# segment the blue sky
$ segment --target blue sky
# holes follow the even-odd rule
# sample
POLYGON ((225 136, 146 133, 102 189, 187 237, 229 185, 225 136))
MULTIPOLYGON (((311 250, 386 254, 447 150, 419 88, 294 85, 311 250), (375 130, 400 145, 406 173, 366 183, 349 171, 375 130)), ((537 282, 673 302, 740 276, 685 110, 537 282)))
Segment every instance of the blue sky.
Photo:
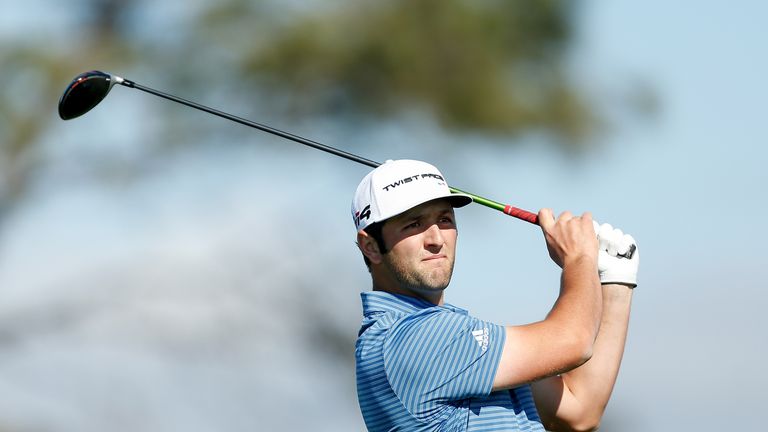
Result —
MULTIPOLYGON (((617 126, 590 152, 578 157, 532 143, 502 150, 483 137, 448 135, 422 116, 403 117, 356 131, 319 121, 281 127, 343 149, 360 139, 369 143, 369 159, 418 158, 435 162, 455 187, 535 211, 540 207, 593 212, 595 219, 621 227, 637 238, 642 257, 626 356, 607 418, 625 431, 757 429, 761 393, 768 383, 760 367, 767 363, 764 310, 767 302, 761 268, 768 258, 766 235, 759 221, 768 208, 765 195, 768 130, 764 121, 768 70, 763 19, 768 11, 762 2, 664 2, 596 1, 587 3, 580 18, 579 45, 572 57, 574 67, 597 101, 614 101, 627 80, 640 79, 656 91, 662 107, 656 119, 638 120, 619 114, 617 126)), ((66 182, 45 185, 11 222, 0 257, 1 315, 4 320, 82 297, 117 296, 96 305, 108 310, 65 336, 34 336, 22 350, 6 350, 0 369, 8 379, 0 380, 0 401, 7 403, 17 424, 29 424, 22 413, 41 409, 73 430, 97 426, 85 420, 76 403, 55 402, 66 387, 47 373, 45 358, 56 359, 69 375, 93 377, 76 399, 86 404, 97 399, 104 382, 135 392, 133 402, 151 418, 163 417, 150 407, 166 407, 189 430, 206 425, 248 424, 247 409, 233 401, 258 389, 302 384, 262 379, 263 369, 274 372, 282 361, 301 369, 302 355, 264 350, 257 341, 232 365, 218 358, 202 366, 174 363, 158 346, 181 343, 194 335, 216 335, 220 328, 204 324, 215 314, 202 307, 214 294, 209 287, 264 263, 270 271, 243 278, 269 286, 261 295, 283 306, 293 298, 279 289, 297 271, 322 294, 312 300, 330 302, 337 320, 353 334, 359 318, 357 293, 368 288, 367 275, 353 244, 354 231, 348 211, 352 190, 368 169, 256 133, 253 147, 219 152, 210 148, 176 158, 137 182, 115 186, 66 182), (211 393, 212 400, 200 401, 171 388, 179 383, 166 375, 172 369, 191 381, 190 388, 211 393), (162 322, 168 333, 134 338, 130 330, 139 318, 162 322), (174 285, 149 304, 136 299, 149 287, 174 285), (184 400, 193 406, 214 406, 201 421, 182 408, 184 400), (159 380, 165 384, 154 402, 143 388, 159 380), (127 371, 124 381, 109 374, 110 364, 127 371), (263 361, 261 370, 248 365, 255 357, 263 361), (336 289, 324 286, 331 273, 336 289), (303 176, 286 175, 299 167, 303 176), (241 384, 237 376, 254 376, 241 384)), ((488 320, 512 325, 542 319, 556 296, 558 275, 537 228, 476 205, 461 210, 458 265, 446 299, 488 320)), ((127 89, 116 89, 109 102, 82 119, 59 125, 48 139, 57 149, 108 145, 128 154, 137 136, 118 126, 104 130, 97 141, 82 132, 117 115, 136 118, 156 102, 127 89)), ((262 309, 244 309, 236 292, 231 303, 215 296, 224 313, 256 326, 268 325, 251 316, 262 309)), ((359 425, 353 400, 343 411, 343 428, 359 425)), ((317 378, 316 384, 339 396, 350 388, 317 378)), ((328 376, 345 373, 329 367, 328 376)))

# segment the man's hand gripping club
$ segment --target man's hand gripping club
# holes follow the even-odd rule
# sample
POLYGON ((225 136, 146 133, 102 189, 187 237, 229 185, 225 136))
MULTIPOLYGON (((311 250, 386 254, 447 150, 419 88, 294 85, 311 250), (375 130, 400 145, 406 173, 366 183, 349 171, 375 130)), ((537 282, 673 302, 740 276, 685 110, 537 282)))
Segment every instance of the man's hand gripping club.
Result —
POLYGON ((598 241, 593 228, 593 223, 590 212, 585 213, 581 216, 575 216, 566 211, 555 220, 551 209, 542 209, 539 213, 539 224, 542 229, 546 242, 550 257, 562 269, 570 260, 584 258, 597 259, 598 241))
POLYGON ((550 209, 543 209, 540 214, 540 224, 544 233, 550 256, 555 263, 562 268, 568 258, 583 255, 592 256, 593 245, 597 247, 598 253, 597 257, 598 271, 601 284, 622 284, 634 287, 637 283, 637 275, 639 264, 639 252, 634 238, 609 224, 601 224, 591 219, 591 214, 587 212, 580 216, 574 216, 569 212, 564 212, 556 221, 550 209), (593 230, 588 229, 591 222, 593 230))
POLYGON ((599 243, 598 264, 598 273, 602 284, 623 284, 633 287, 637 285, 637 276, 639 264, 639 253, 634 239, 631 235, 625 234, 619 229, 613 227, 609 224, 600 224, 593 222, 599 243))

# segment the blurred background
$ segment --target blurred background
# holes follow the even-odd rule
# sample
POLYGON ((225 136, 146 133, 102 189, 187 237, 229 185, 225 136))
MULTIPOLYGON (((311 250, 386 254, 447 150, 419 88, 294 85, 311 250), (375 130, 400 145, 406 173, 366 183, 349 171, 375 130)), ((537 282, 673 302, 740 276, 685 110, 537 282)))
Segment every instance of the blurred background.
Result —
MULTIPOLYGON (((363 430, 354 388, 353 348, 360 319, 359 292, 370 289, 369 277, 356 247, 349 205, 354 188, 368 168, 120 86, 84 117, 64 123, 56 114, 57 100, 74 75, 96 68, 376 160, 415 158, 436 163, 455 187, 530 210, 591 211, 597 220, 617 225, 638 238, 642 259, 625 358, 602 431, 757 430, 766 395, 766 287, 760 268, 766 264, 768 239, 760 221, 765 213, 767 58, 764 2, 563 1, 509 2, 498 0, 266 1, 29 0, 4 7, 0 19, 0 228, 0 431, 74 431, 363 430)), ((459 211, 460 238, 457 267, 446 300, 498 324, 521 324, 543 319, 557 295, 558 276, 537 228, 477 205, 459 211)))

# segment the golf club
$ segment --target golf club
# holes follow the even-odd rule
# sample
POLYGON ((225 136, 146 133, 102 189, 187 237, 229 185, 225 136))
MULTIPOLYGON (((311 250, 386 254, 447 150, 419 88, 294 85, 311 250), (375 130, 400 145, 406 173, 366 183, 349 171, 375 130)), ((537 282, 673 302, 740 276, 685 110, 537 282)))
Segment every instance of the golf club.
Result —
MULTIPOLYGON (((380 163, 289 133, 239 117, 162 92, 146 87, 124 78, 99 71, 89 71, 79 75, 68 85, 59 102, 58 108, 59 116, 64 120, 69 120, 80 116, 91 110, 103 100, 115 84, 140 90, 217 116, 285 138, 374 168, 378 167, 380 163)), ((537 215, 521 209, 499 203, 455 188, 450 188, 453 193, 463 193, 472 197, 472 201, 503 212, 509 215, 537 225, 537 215)))
MULTIPOLYGON (((144 86, 118 76, 95 70, 82 73, 75 77, 65 90, 59 101, 58 108, 59 116, 64 120, 69 120, 80 116, 91 110, 105 98, 115 84, 139 90, 169 100, 248 126, 252 127, 331 154, 375 168, 382 164, 377 162, 277 129, 236 116, 175 96, 144 86)), ((516 218, 534 224, 538 224, 538 218, 536 214, 519 208, 497 202, 450 186, 452 193, 463 193, 472 197, 474 202, 499 211, 516 218)), ((627 254, 628 259, 634 251, 634 244, 627 254)))

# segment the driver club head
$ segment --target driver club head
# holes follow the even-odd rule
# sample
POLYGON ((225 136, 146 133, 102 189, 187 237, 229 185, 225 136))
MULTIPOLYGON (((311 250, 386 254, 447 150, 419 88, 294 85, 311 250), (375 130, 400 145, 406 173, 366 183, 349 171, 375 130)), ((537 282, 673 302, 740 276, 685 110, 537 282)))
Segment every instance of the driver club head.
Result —
POLYGON ((121 83, 124 79, 103 72, 94 70, 77 75, 66 89, 59 100, 58 111, 60 118, 64 120, 69 120, 80 116, 91 110, 105 98, 113 86, 117 83, 121 83))

